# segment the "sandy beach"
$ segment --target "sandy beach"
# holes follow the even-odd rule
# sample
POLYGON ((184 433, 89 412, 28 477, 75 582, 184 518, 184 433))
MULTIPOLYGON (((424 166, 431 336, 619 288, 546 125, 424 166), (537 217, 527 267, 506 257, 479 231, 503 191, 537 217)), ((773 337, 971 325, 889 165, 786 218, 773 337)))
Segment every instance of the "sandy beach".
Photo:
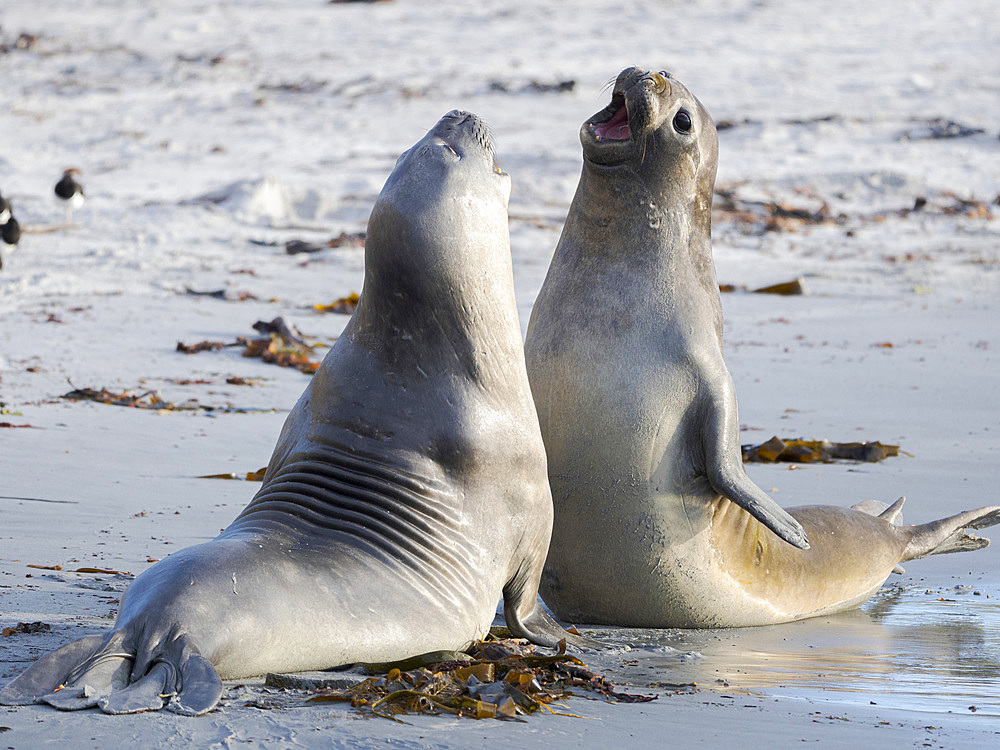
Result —
MULTIPOLYGON (((907 500, 903 515, 910 524, 997 502, 1000 445, 1000 8, 991 0, 897 3, 716 0, 706 3, 515 0, 499 4, 407 0, 373 3, 177 0, 152 6, 132 0, 0 2, 0 193, 10 200, 24 233, 15 250, 4 246, 0 290, 0 629, 38 621, 49 628, 0 636, 0 685, 38 657, 77 637, 108 629, 129 580, 171 552, 214 537, 254 495, 258 483, 200 476, 257 471, 266 464, 282 423, 310 376, 242 355, 240 346, 186 355, 176 345, 254 337, 253 323, 285 317, 311 342, 330 346, 349 316, 315 309, 362 289, 363 247, 351 242, 309 253, 287 254, 290 240, 319 244, 364 231, 372 204, 397 157, 451 108, 470 109, 494 126, 500 161, 513 180, 509 225, 520 319, 525 328, 580 174, 579 125, 608 102, 607 82, 629 64, 669 70, 700 98, 719 127, 720 151, 713 234, 718 281, 736 288, 723 296, 726 359, 736 384, 744 444, 775 436, 898 444, 902 455, 874 464, 748 465, 750 476, 784 506, 907 500), (63 398, 74 389, 103 389, 163 400, 148 410, 63 398), (52 188, 66 168, 78 168, 88 201, 68 219, 52 188), (801 278, 803 295, 754 294, 753 289, 801 278)), ((634 692, 660 694, 655 702, 629 705, 574 698, 563 708, 584 718, 534 714, 521 723, 415 715, 401 725, 263 687, 262 679, 228 684, 220 709, 193 720, 166 712, 118 717, 37 706, 0 709, 0 747, 160 747, 171 741, 196 746, 459 748, 506 744, 534 747, 790 746, 988 747, 1000 737, 1000 531, 984 530, 998 543, 982 551, 915 561, 858 611, 779 626, 719 631, 580 629, 617 647, 586 658, 589 665, 634 692), (698 692, 674 696, 664 683, 698 682, 698 692)))

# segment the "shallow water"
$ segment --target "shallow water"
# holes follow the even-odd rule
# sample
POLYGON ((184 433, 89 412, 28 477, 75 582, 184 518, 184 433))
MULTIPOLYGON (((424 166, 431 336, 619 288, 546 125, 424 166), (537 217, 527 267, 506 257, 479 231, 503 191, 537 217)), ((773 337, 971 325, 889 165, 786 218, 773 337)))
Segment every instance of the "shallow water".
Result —
POLYGON ((696 682, 700 688, 735 693, 756 693, 820 703, 867 705, 932 713, 977 713, 1000 716, 1000 593, 990 587, 930 589, 898 585, 886 587, 859 610, 777 626, 722 630, 600 630, 593 634, 612 642, 633 644, 634 650, 612 671, 635 687, 650 687, 662 683, 696 682))

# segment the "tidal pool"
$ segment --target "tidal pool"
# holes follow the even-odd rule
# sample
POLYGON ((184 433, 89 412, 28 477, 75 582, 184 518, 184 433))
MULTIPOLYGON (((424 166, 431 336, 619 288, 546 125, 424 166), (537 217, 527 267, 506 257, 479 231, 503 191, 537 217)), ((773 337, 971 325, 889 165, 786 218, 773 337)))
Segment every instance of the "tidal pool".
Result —
POLYGON ((1000 717, 1000 592, 995 585, 929 589, 899 584, 887 586, 858 610, 775 626, 719 630, 587 629, 588 633, 613 643, 632 646, 632 651, 619 655, 613 667, 606 656, 594 658, 617 679, 636 688, 656 687, 671 683, 697 682, 699 689, 734 693, 753 693, 825 703, 861 704, 931 713, 977 713, 1000 717))

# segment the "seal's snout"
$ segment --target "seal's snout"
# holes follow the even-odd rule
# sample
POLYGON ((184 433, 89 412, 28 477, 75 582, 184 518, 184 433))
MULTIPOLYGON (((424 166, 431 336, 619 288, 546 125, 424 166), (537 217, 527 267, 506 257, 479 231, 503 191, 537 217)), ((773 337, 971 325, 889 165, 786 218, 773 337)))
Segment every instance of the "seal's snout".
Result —
POLYGON ((644 114, 653 108, 649 100, 657 95, 670 94, 671 90, 670 80, 672 77, 668 71, 649 71, 634 66, 621 72, 615 80, 611 104, 592 118, 589 125, 596 141, 627 141, 642 135, 644 114))
POLYGON ((494 133, 489 125, 477 115, 471 112, 456 109, 449 112, 443 117, 439 125, 444 125, 447 132, 458 133, 462 132, 468 133, 471 137, 491 158, 495 157, 496 149, 494 133))
POLYGON ((638 81, 648 74, 647 70, 634 66, 622 70, 616 78, 615 87, 615 92, 623 92, 629 88, 638 81))
POLYGON ((662 114, 668 110, 664 104, 675 97, 675 79, 666 70, 652 71, 632 66, 622 71, 615 80, 610 104, 587 121, 583 127, 582 138, 586 157, 592 162, 607 166, 621 163, 632 157, 646 158, 646 138, 661 124, 662 114))
POLYGON ((470 115, 472 122, 471 124, 473 136, 491 157, 495 155, 495 136, 490 126, 483 120, 475 115, 470 115))

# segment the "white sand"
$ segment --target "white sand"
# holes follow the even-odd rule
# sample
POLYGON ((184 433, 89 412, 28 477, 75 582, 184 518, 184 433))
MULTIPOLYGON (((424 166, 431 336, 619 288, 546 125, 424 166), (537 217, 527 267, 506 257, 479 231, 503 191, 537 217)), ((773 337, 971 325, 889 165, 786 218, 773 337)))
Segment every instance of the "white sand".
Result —
MULTIPOLYGON (((514 180, 511 231, 520 314, 525 325, 580 173, 579 125, 607 102, 602 86, 630 63, 670 69, 698 95, 719 123, 751 121, 721 132, 719 183, 741 197, 846 214, 843 223, 755 235, 724 218, 715 227, 719 281, 753 287, 804 276, 810 295, 791 298, 745 294, 725 295, 727 359, 739 394, 745 442, 791 436, 898 443, 911 455, 873 466, 750 467, 751 475, 783 505, 909 499, 903 515, 912 523, 995 502, 1000 450, 1000 221, 943 214, 958 198, 992 202, 999 191, 1000 11, 993 0, 891 4, 856 2, 503 2, 405 0, 371 5, 177 0, 153 10, 138 2, 34 0, 0 5, 0 44, 11 45, 21 32, 40 35, 31 49, 0 53, 0 187, 26 232, 0 274, 0 396, 7 421, 35 429, 0 429, 0 625, 36 620, 52 624, 52 632, 0 638, 0 681, 19 673, 27 661, 75 637, 109 627, 125 578, 28 569, 27 564, 90 566, 140 573, 151 559, 216 535, 251 497, 256 484, 194 479, 208 473, 254 470, 265 464, 284 416, 308 376, 240 357, 235 349, 184 356, 174 344, 251 335, 253 321, 284 315, 317 341, 332 340, 347 319, 310 310, 360 288, 364 254, 355 248, 291 257, 282 250, 286 239, 323 240, 360 229, 396 156, 451 107, 474 110, 495 126, 502 163, 514 180), (159 413, 59 400, 73 386, 158 391, 169 401, 276 410, 247 414, 159 413), (41 232, 65 219, 50 193, 63 168, 80 167, 88 201, 65 230, 41 232), (948 140, 919 139, 933 117, 986 131, 948 140), (258 299, 239 303, 184 295, 185 288, 252 292, 258 299), (919 195, 929 200, 924 212, 875 221, 875 213, 911 207, 919 195), (525 86, 575 80, 570 93, 538 93, 525 86), (260 378, 256 387, 226 385, 229 375, 260 378)), ((192 746, 465 747, 499 743, 542 747, 796 744, 985 747, 1000 733, 1000 551, 993 549, 914 562, 892 588, 857 612, 774 628, 713 632, 602 631, 604 638, 642 645, 634 653, 601 655, 592 662, 642 692, 652 683, 697 680, 703 691, 643 705, 569 704, 592 720, 536 716, 520 724, 412 716, 410 726, 360 720, 346 707, 246 708, 245 700, 268 698, 257 684, 230 690, 222 710, 195 720, 163 713, 121 718, 36 707, 0 710, 0 746, 158 747, 174 736, 192 746)))

